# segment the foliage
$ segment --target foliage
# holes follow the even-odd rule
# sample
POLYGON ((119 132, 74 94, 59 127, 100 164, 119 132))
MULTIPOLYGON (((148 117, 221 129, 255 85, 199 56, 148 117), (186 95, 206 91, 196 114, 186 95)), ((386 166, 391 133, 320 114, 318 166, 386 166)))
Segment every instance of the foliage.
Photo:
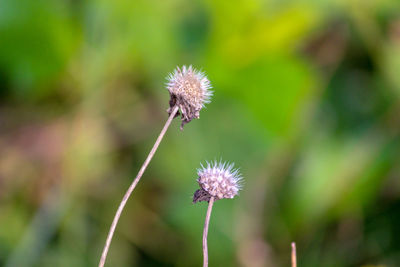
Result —
POLYGON ((84 1, 2 0, 0 6, 0 207, 0 266, 93 266, 97 264, 110 222, 123 193, 138 170, 167 116, 168 92, 165 88, 165 76, 177 66, 192 64, 206 72, 214 88, 215 95, 198 120, 193 121, 180 132, 178 119, 174 122, 141 183, 130 200, 118 226, 109 255, 108 266, 199 266, 201 262, 201 240, 206 204, 191 205, 191 197, 196 188, 196 168, 206 160, 223 158, 239 165, 246 182, 240 196, 232 201, 220 201, 214 211, 209 234, 210 266, 290 266, 290 241, 297 241, 299 266, 394 266, 400 262, 400 166, 400 122, 398 116, 400 108, 400 3, 395 0, 260 1, 256 0, 219 1, 89 0, 84 1))

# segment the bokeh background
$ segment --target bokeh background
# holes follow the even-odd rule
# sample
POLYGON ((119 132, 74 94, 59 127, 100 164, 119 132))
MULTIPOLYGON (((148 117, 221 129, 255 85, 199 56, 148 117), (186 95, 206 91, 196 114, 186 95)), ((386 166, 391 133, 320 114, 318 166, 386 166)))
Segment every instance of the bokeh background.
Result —
POLYGON ((201 113, 201 118, 186 125, 183 131, 179 130, 179 118, 174 121, 148 169, 125 209, 114 237, 107 262, 107 266, 202 266, 202 232, 207 203, 191 204, 192 193, 197 189, 196 170, 204 160, 224 159, 236 163, 246 180, 242 194, 233 200, 220 200, 214 206, 209 235, 210 266, 290 266, 290 242, 297 241, 299 266, 400 266, 400 2, 395 0, 302 0, 298 1, 262 0, 207 1, 105 0, 68 1, 56 0, 0 0, 0 265, 9 267, 42 266, 96 266, 112 219, 123 194, 134 177, 166 120, 169 96, 165 86, 165 77, 177 66, 190 64, 206 72, 215 90, 213 100, 201 113))

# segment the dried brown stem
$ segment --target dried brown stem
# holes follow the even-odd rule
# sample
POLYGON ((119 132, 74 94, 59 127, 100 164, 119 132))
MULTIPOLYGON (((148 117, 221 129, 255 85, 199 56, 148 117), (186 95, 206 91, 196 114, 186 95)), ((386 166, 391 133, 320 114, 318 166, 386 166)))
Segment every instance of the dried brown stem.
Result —
POLYGON ((207 240, 209 224, 211 214, 213 205, 215 198, 212 196, 211 196, 208 207, 206 216, 204 228, 203 233, 203 267, 208 267, 208 253, 207 240))
POLYGON ((292 249, 291 254, 291 261, 292 265, 290 266, 294 267, 297 267, 296 250, 296 246, 295 242, 292 242, 291 245, 292 249))
POLYGON ((178 107, 176 105, 171 112, 169 117, 151 150, 133 182, 132 182, 124 196, 119 206, 115 215, 109 231, 99 264, 98 267, 103 267, 105 263, 107 255, 115 229, 120 217, 123 210, 131 194, 140 180, 143 174, 154 155, 167 130, 175 116, 178 111, 178 107))

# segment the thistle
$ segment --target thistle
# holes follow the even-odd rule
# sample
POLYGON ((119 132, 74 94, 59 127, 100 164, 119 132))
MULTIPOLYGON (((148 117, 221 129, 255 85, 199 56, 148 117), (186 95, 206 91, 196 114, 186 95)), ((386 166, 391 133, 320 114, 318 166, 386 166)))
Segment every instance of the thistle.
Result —
POLYGON ((125 194, 119 206, 115 215, 109 231, 99 264, 99 267, 103 267, 104 265, 115 229, 124 208, 131 194, 140 180, 143 174, 154 155, 163 138, 173 119, 181 113, 182 115, 182 119, 181 130, 185 124, 195 118, 199 118, 200 111, 206 103, 209 103, 212 95, 210 83, 205 74, 196 70, 190 66, 187 69, 185 65, 182 68, 177 67, 175 71, 167 77, 168 81, 167 86, 171 98, 169 102, 170 106, 168 110, 169 117, 151 150, 141 168, 125 194))
MULTIPOLYGON (((204 107, 206 103, 209 103, 212 95, 211 85, 205 74, 189 66, 189 67, 184 66, 181 68, 177 67, 175 71, 168 76, 167 88, 170 94, 170 108, 167 110, 170 115, 173 111, 174 107, 178 106, 182 117, 181 131, 184 125, 195 118, 199 118, 200 114, 200 110, 204 107)), ((177 114, 179 116, 179 110, 177 114)))
POLYGON ((234 169, 234 164, 230 164, 221 162, 219 163, 215 161, 213 164, 207 162, 205 166, 201 165, 202 168, 198 169, 198 177, 197 182, 199 183, 200 189, 196 190, 193 197, 193 203, 205 201, 209 203, 207 211, 203 233, 203 267, 208 267, 208 256, 207 237, 210 218, 213 205, 215 201, 225 198, 234 198, 238 193, 241 188, 242 177, 238 169, 234 169))

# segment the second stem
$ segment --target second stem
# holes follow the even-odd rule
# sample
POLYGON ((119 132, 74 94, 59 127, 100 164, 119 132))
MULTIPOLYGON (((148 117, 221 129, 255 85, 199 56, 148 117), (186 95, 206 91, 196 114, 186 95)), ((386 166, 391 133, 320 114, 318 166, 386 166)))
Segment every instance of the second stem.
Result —
POLYGON ((204 228, 203 233, 203 267, 208 267, 208 249, 207 242, 209 223, 213 205, 215 198, 212 196, 211 196, 208 207, 206 216, 204 228))

